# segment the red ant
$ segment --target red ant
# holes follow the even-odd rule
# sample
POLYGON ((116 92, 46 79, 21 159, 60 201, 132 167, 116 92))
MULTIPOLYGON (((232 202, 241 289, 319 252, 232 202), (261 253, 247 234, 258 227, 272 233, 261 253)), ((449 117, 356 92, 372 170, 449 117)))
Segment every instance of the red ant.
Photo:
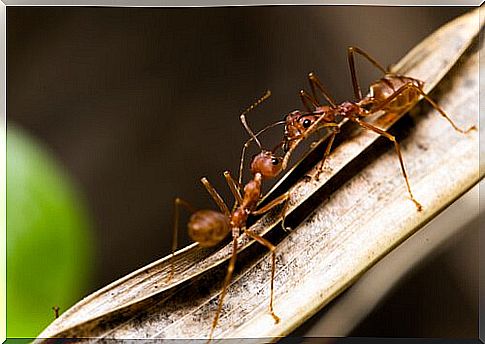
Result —
POLYGON ((364 128, 385 137, 394 143, 395 148, 410 197, 417 207, 418 211, 422 210, 422 206, 414 197, 410 187, 399 145, 394 136, 379 128, 363 120, 363 119, 376 113, 380 110, 398 114, 404 113, 413 107, 419 100, 421 96, 429 102, 452 126, 455 130, 461 133, 466 133, 475 128, 475 125, 466 130, 460 129, 436 103, 423 91, 424 81, 392 73, 385 69, 375 60, 362 50, 356 47, 348 47, 348 59, 354 92, 357 102, 346 101, 338 105, 325 89, 323 85, 314 73, 309 73, 308 78, 311 88, 312 96, 303 90, 300 91, 300 98, 308 112, 294 111, 287 115, 286 120, 283 148, 286 154, 283 163, 283 168, 285 168, 292 152, 299 143, 314 132, 322 128, 327 128, 332 131, 319 168, 316 175, 317 180, 323 169, 325 160, 329 154, 335 137, 340 132, 338 123, 341 119, 346 118, 364 128), (364 98, 356 76, 354 53, 357 53, 364 57, 384 74, 382 78, 372 83, 369 88, 369 92, 364 98), (321 105, 316 95, 316 89, 321 93, 329 105, 321 105))
MULTIPOLYGON (((260 215, 285 202, 288 197, 287 192, 261 208, 257 209, 258 204, 262 196, 262 180, 274 178, 282 171, 282 158, 277 156, 271 151, 264 150, 259 140, 247 124, 246 119, 246 114, 270 96, 270 92, 268 92, 240 115, 240 119, 245 129, 262 151, 252 158, 251 166, 252 179, 244 186, 242 195, 240 185, 233 178, 228 170, 224 172, 224 176, 236 202, 234 209, 230 211, 221 196, 205 177, 200 180, 214 201, 218 205, 220 212, 212 210, 197 210, 187 202, 179 198, 175 198, 174 227, 173 234, 172 257, 177 246, 177 237, 179 218, 179 206, 183 206, 192 213, 187 226, 189 236, 203 247, 210 247, 215 245, 225 238, 232 231, 232 252, 217 309, 209 335, 209 342, 217 325, 222 308, 222 304, 235 267, 238 245, 238 238, 242 231, 248 236, 269 249, 272 254, 272 265, 270 291, 270 312, 276 323, 280 320, 274 312, 273 307, 274 278, 276 265, 275 260, 275 253, 276 247, 267 240, 245 227, 249 215, 260 215)), ((173 276, 173 261, 172 264, 172 272, 169 277, 173 276)))

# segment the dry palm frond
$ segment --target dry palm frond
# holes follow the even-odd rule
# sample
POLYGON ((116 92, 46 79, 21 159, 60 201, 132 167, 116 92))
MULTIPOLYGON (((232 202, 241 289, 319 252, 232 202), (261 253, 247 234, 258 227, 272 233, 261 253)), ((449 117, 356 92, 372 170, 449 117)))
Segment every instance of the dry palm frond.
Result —
MULTIPOLYGON (((345 289, 374 264, 475 184, 481 177, 478 164, 479 147, 478 130, 465 135, 457 133, 434 109, 427 108, 405 118, 394 128, 400 138, 403 155, 415 195, 425 208, 419 213, 407 196, 406 189, 393 148, 371 132, 360 132, 339 144, 328 158, 327 165, 319 180, 295 180, 298 168, 275 188, 274 194, 289 187, 292 195, 287 211, 291 223, 300 222, 291 233, 284 233, 278 225, 281 217, 278 211, 265 215, 250 228, 256 232, 268 236, 277 243, 277 270, 275 280, 275 311, 282 320, 276 325, 268 312, 270 265, 269 255, 243 235, 240 244, 241 250, 234 279, 228 290, 215 337, 231 338, 279 337, 289 333, 345 289)), ((215 311, 231 248, 231 244, 212 250, 192 245, 176 254, 174 279, 167 281, 170 271, 169 256, 129 275, 82 300, 55 320, 39 337, 160 338, 203 338, 208 335, 215 311)), ((449 23, 427 38, 394 67, 392 71, 426 81, 425 91, 429 92, 442 79, 434 96, 442 107, 463 127, 478 124, 478 69, 479 47, 477 36, 483 24, 476 10, 449 23)), ((398 116, 387 114, 378 118, 375 123, 386 130, 399 120, 398 116)))

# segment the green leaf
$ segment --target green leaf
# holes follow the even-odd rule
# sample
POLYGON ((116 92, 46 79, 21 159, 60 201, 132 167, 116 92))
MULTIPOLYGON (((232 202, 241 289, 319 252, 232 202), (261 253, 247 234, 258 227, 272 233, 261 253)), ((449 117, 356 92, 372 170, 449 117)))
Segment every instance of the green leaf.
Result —
POLYGON ((16 127, 9 125, 7 132, 7 337, 34 337, 48 324, 54 319, 53 306, 58 305, 62 311, 66 309, 81 296, 88 284, 92 262, 92 235, 83 202, 66 172, 44 148, 16 127))

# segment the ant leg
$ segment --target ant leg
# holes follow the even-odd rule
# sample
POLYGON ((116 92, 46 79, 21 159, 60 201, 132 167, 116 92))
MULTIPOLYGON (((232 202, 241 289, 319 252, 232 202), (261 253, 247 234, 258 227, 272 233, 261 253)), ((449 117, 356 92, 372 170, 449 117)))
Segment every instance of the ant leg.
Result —
POLYGON ((410 186, 403 159, 401 154, 400 147, 399 143, 397 141, 394 136, 379 128, 369 123, 363 121, 357 118, 349 118, 364 128, 372 131, 380 135, 385 137, 394 143, 396 152, 398 156, 401 167, 401 170, 405 179, 406 185, 411 199, 415 204, 418 211, 422 211, 422 205, 415 199, 410 186))
POLYGON ((218 307, 214 318, 207 343, 209 343, 212 339, 213 333, 217 325, 220 315, 224 298, 227 292, 227 289, 232 277, 235 266, 237 255, 237 244, 238 234, 233 233, 233 248, 231 258, 228 267, 223 286, 222 291, 220 295, 218 303, 218 307))
POLYGON ((236 201, 234 206, 237 206, 238 204, 242 204, 243 199, 241 195, 239 187, 236 181, 234 180, 229 171, 224 171, 224 176, 229 187, 236 201))
POLYGON ((330 122, 321 124, 325 118, 325 116, 320 116, 305 132, 301 134, 297 137, 291 139, 290 141, 296 141, 285 154, 283 157, 282 168, 284 171, 287 166, 293 152, 299 144, 315 131, 327 127, 338 127, 339 125, 338 123, 330 122))
POLYGON ((364 57, 384 74, 388 74, 388 71, 379 64, 376 60, 371 57, 365 52, 359 48, 350 46, 348 49, 348 61, 351 74, 352 83, 354 91, 354 94, 359 102, 362 98, 362 94, 360 86, 358 80, 357 80, 355 64, 354 53, 357 53, 364 57))
POLYGON ((278 205, 286 201, 289 197, 289 192, 284 193, 286 194, 281 195, 275 199, 270 202, 266 205, 261 208, 251 212, 252 215, 259 215, 263 214, 267 212, 278 205))
MULTIPOLYGON (((317 172, 316 176, 316 180, 318 180, 321 173, 323 171, 324 163, 329 154, 334 141, 336 135, 340 132, 339 125, 336 123, 323 123, 323 124, 316 128, 315 130, 327 127, 331 128, 332 132, 323 157, 317 172)), ((312 130, 313 125, 319 125, 319 120, 324 117, 322 116, 306 131, 300 136, 299 141, 303 140, 314 131, 314 130, 312 130)))
POLYGON ((259 215, 263 214, 267 212, 278 205, 282 203, 285 203, 282 211, 282 227, 286 232, 287 228, 285 226, 285 222, 287 206, 288 206, 287 200, 289 199, 289 192, 286 192, 270 202, 266 205, 259 209, 251 212, 252 215, 259 215))
POLYGON ((409 89, 413 89, 422 95, 424 99, 428 101, 432 106, 436 110, 448 121, 455 130, 463 134, 467 133, 472 130, 475 130, 476 128, 474 125, 469 128, 465 130, 459 128, 437 103, 435 103, 420 87, 410 82, 402 86, 395 92, 384 101, 380 104, 374 108, 372 110, 371 114, 383 109, 391 102, 400 95, 409 89))
POLYGON ((286 170, 288 164, 292 154, 293 154, 293 152, 299 144, 301 142, 300 135, 298 137, 292 138, 286 141, 288 143, 295 141, 295 143, 290 146, 289 144, 287 147, 287 149, 285 153, 284 154, 282 162, 282 170, 286 170))
POLYGON ((171 270, 169 275, 167 278, 167 282, 173 278, 174 272, 174 257, 175 251, 177 247, 178 239, 179 218, 180 214, 179 207, 181 206, 185 207, 188 211, 192 213, 196 212, 196 209, 194 208, 187 202, 182 199, 177 197, 174 202, 174 222, 172 240, 171 263, 170 261, 171 266, 171 270))
POLYGON ((316 94, 316 88, 317 88, 329 104, 334 108, 336 107, 336 104, 334 100, 330 95, 316 75, 312 72, 308 73, 308 78, 312 92, 314 99, 317 99, 316 94))
POLYGON ((315 98, 309 95, 306 91, 302 90, 300 90, 299 96, 305 108, 308 112, 312 112, 313 111, 311 107, 316 108, 321 105, 316 101, 316 99, 315 98))
POLYGON ((281 319, 275 314, 273 306, 274 288, 274 279, 276 267, 276 257, 275 250, 276 252, 276 247, 264 238, 253 232, 249 230, 246 230, 245 233, 250 237, 262 245, 267 247, 271 251, 272 259, 271 281, 270 284, 270 302, 269 307, 271 316, 272 316, 276 325, 281 319))
POLYGON ((230 215, 230 212, 227 206, 220 195, 218 194, 216 190, 204 176, 201 180, 202 183, 214 201, 218 206, 223 214, 227 216, 229 219, 230 215))
POLYGON ((433 107, 436 110, 448 121, 455 130, 463 134, 465 134, 472 130, 476 130, 476 126, 474 125, 465 130, 462 129, 457 126, 453 121, 444 111, 440 106, 436 103, 422 90, 414 85, 413 85, 418 91, 433 107))
POLYGON ((332 126, 332 132, 327 145, 325 151, 324 155, 322 159, 316 175, 316 180, 319 180, 320 175, 323 171, 324 164, 329 154, 335 138, 338 133, 340 132, 340 128, 337 126, 332 126))

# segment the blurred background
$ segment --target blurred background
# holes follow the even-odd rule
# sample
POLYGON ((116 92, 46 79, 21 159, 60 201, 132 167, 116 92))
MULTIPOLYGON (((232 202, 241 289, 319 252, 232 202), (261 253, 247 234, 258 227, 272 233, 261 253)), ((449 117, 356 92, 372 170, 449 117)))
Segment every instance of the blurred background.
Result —
MULTIPOLYGON (((239 114, 269 88, 274 95, 248 116, 249 124, 256 130, 283 117, 285 113, 301 107, 297 91, 307 87, 306 74, 314 70, 337 100, 353 99, 346 53, 347 47, 353 45, 363 48, 384 65, 395 63, 410 49, 438 27, 470 9, 460 7, 262 6, 214 8, 161 8, 7 7, 8 190, 7 226, 8 236, 8 337, 35 337, 53 318, 52 306, 59 305, 63 311, 87 294, 169 253, 172 231, 173 201, 178 195, 199 208, 214 207, 198 180, 206 175, 226 200, 232 200, 221 174, 225 170, 237 171, 241 147, 247 136, 239 122, 239 114)), ((477 284, 478 258, 477 231, 471 231, 418 268, 351 334, 357 336, 445 337, 476 338, 478 333, 477 284)), ((366 63, 358 63, 358 72, 363 86, 379 77, 379 72, 366 63)), ((280 140, 281 130, 276 129, 261 138, 264 146, 271 147, 280 140)), ((189 242, 182 227, 181 247, 189 242)))

